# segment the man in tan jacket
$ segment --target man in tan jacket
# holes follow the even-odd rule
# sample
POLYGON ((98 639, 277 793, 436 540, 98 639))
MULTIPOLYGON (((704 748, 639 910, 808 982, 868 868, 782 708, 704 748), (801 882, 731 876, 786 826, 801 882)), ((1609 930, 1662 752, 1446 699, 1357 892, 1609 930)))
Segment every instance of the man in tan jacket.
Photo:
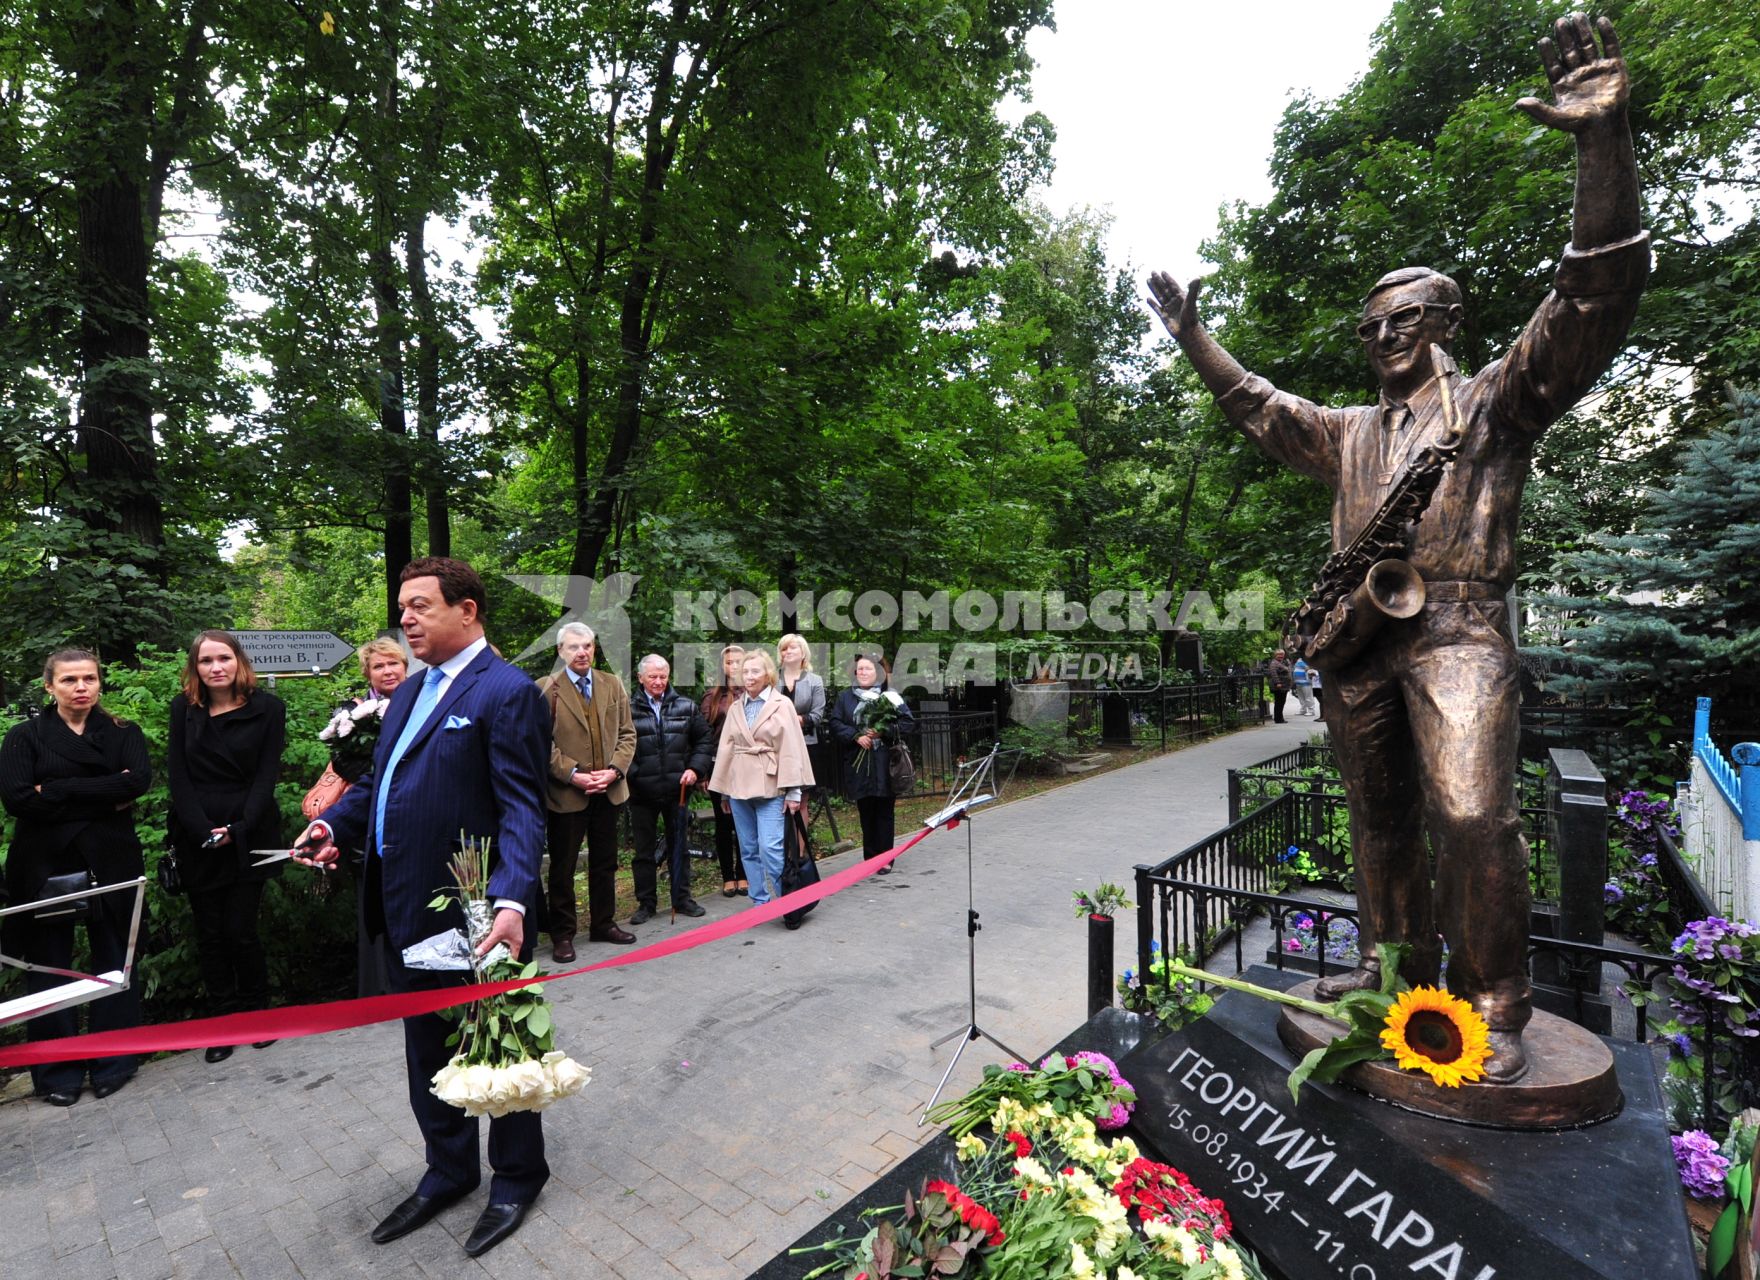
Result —
POLYGON ((585 623, 569 622, 558 631, 558 652, 565 669, 537 682, 551 710, 553 728, 547 794, 547 844, 550 862, 547 884, 547 925, 556 961, 566 963, 576 958, 573 940, 577 926, 574 878, 583 837, 587 845, 588 937, 594 941, 631 945, 636 937, 614 923, 618 812, 629 796, 625 778, 635 754, 636 737, 626 690, 613 673, 593 669, 597 637, 585 623))

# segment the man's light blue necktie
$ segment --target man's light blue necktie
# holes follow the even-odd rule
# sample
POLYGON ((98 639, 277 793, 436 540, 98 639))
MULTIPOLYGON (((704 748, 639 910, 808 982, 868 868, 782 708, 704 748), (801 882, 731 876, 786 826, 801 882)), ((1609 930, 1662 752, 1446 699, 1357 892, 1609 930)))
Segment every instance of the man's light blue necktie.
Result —
POLYGON ((384 844, 384 823, 387 802, 395 769, 410 745, 438 704, 444 672, 436 665, 427 671, 423 686, 404 728, 387 759, 383 777, 375 781, 375 853, 382 852, 384 844))
POLYGON ((590 673, 576 677, 575 682, 584 700, 590 702, 592 698, 592 680, 590 673))

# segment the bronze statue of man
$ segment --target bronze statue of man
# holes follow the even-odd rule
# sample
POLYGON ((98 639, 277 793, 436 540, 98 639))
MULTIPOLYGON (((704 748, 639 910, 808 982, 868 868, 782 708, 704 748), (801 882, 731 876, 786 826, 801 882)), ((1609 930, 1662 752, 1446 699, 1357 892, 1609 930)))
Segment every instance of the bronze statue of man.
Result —
MULTIPOLYGON (((1521 496, 1537 437, 1593 385, 1623 342, 1650 267, 1648 236, 1640 227, 1639 185, 1627 117, 1628 79, 1613 28, 1574 13, 1539 43, 1554 101, 1525 98, 1515 104, 1540 123, 1575 135, 1578 167, 1571 238, 1548 294, 1508 353, 1452 387, 1463 440, 1414 531, 1406 559, 1425 581, 1426 602, 1416 617, 1388 621, 1359 655, 1328 675, 1328 723, 1349 800, 1364 956, 1383 940, 1411 945, 1403 976, 1415 984, 1437 981, 1442 935, 1450 948, 1448 986, 1474 1006, 1491 1028, 1490 1080, 1513 1083, 1528 1067, 1520 1036, 1532 1012, 1525 951, 1529 917, 1528 858, 1516 801, 1519 693, 1516 656, 1505 599, 1516 573, 1515 540, 1521 496), (1433 886, 1426 854, 1426 829, 1437 860, 1433 886)), ((1444 434, 1444 399, 1431 344, 1448 350, 1464 314, 1455 282, 1428 267, 1406 267, 1378 279, 1365 301, 1359 333, 1382 392, 1376 404, 1331 410, 1284 392, 1245 370, 1206 332, 1197 315, 1198 279, 1183 289, 1165 273, 1151 276, 1152 304, 1232 423, 1268 454, 1332 487, 1334 547, 1349 546, 1411 462, 1444 434)), ((1322 999, 1374 984, 1380 979, 1373 961, 1321 985, 1322 999)))

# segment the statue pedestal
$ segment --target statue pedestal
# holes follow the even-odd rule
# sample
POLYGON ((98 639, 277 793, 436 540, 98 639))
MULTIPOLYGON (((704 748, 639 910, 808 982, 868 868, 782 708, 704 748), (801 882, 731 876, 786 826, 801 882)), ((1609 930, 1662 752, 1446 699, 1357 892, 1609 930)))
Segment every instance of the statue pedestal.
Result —
MULTIPOLYGON (((1391 1062, 1366 1062, 1344 1071, 1340 1081, 1362 1092, 1420 1114, 1458 1122, 1504 1128, 1535 1130, 1575 1128, 1609 1119, 1617 1114, 1623 1104, 1612 1051, 1603 1040, 1578 1025, 1537 1010, 1522 1037, 1531 1064, 1527 1073, 1513 1084, 1468 1083, 1456 1088, 1437 1087, 1421 1072, 1401 1070, 1391 1062)), ((1277 1035, 1297 1060, 1346 1030, 1345 1025, 1295 1008, 1281 1009, 1277 1035)), ((1293 986, 1291 994, 1315 1000, 1314 981, 1293 986)))
MULTIPOLYGON (((1611 1118, 1582 1129, 1538 1132, 1440 1122, 1340 1086, 1305 1085, 1294 1103, 1285 1082, 1295 1060, 1278 1038, 1279 1007, 1248 996, 1224 992, 1208 1016, 1125 1057, 1119 1068, 1141 1094, 1132 1127, 1161 1158, 1186 1172, 1205 1193, 1225 1199, 1240 1236, 1277 1274, 1302 1280, 1363 1280, 1410 1275, 1465 1280, 1543 1276, 1550 1280, 1692 1280, 1697 1274, 1684 1200, 1674 1165, 1653 1060, 1641 1045, 1597 1042, 1610 1059, 1625 1105, 1611 1118)), ((1296 976, 1256 967, 1245 976, 1260 985, 1288 989, 1296 976)))

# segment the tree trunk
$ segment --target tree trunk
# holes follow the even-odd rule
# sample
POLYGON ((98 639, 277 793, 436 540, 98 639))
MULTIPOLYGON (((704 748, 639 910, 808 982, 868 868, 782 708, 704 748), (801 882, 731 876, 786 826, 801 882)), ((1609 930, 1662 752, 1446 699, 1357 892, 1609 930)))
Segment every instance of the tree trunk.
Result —
POLYGON ((728 3, 718 3, 702 23, 702 42, 693 53, 681 86, 678 75, 682 39, 690 14, 690 0, 672 0, 669 38, 662 45, 653 67, 654 85, 644 124, 642 189, 638 200, 635 238, 619 306, 619 353, 611 418, 611 437, 596 479, 588 474, 586 433, 591 410, 579 404, 572 423, 575 469, 576 531, 569 572, 575 576, 594 577, 611 530, 614 512, 640 431, 658 286, 663 274, 656 255, 661 198, 677 152, 678 138, 706 80, 707 48, 727 17, 728 3))
POLYGON ((406 242, 410 297, 416 321, 416 404, 418 436, 422 445, 420 474, 426 512, 428 555, 451 556, 448 486, 440 437, 440 349, 442 337, 436 315, 426 269, 425 240, 426 209, 414 206, 409 213, 406 242))
MULTIPOLYGON (((92 528, 121 535, 129 542, 109 554, 134 565, 162 588, 167 580, 162 554, 164 538, 151 416, 149 265, 144 184, 153 120, 152 84, 140 62, 140 22, 132 0, 115 1, 83 11, 74 30, 71 57, 78 103, 74 127, 91 147, 90 163, 75 171, 80 367, 78 439, 87 464, 73 498, 78 512, 92 528)), ((110 634, 100 618, 98 640, 108 658, 130 662, 143 635, 110 634)))
POLYGON ((369 261, 375 309, 376 388, 379 423, 385 438, 384 556, 388 627, 397 627, 400 615, 398 604, 401 571, 412 559, 411 475, 403 394, 403 356, 404 320, 398 288, 394 241, 400 229, 398 210, 398 25, 400 17, 398 0, 380 0, 379 19, 383 45, 378 108, 373 126, 373 204, 369 261))

